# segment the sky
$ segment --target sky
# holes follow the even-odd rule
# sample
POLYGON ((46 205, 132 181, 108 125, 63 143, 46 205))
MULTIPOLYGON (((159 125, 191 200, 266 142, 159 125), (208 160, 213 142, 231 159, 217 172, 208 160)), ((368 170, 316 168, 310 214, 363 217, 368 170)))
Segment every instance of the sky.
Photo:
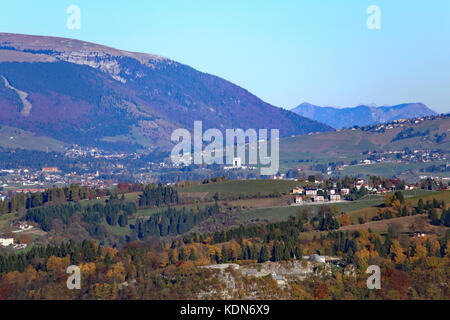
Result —
POLYGON ((289 110, 304 102, 325 106, 349 107, 364 104, 391 105, 409 102, 422 102, 438 112, 450 112, 450 1, 446 0, 259 0, 94 0, 15 0, 0 4, 0 32, 6 32, 74 38, 110 46, 124 50, 158 54, 228 80, 248 90, 267 102, 289 110), (80 29, 69 29, 67 8, 71 5, 80 7, 80 29), (375 6, 380 10, 367 12, 370 6, 375 6))

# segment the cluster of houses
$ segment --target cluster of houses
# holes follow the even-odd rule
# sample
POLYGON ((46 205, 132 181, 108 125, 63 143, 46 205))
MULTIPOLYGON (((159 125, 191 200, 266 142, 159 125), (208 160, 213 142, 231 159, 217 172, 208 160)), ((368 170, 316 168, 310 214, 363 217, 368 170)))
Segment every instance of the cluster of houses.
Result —
POLYGON ((63 173, 56 167, 45 167, 41 170, 33 169, 8 169, 0 170, 0 185, 3 189, 0 193, 0 200, 5 200, 17 193, 32 193, 43 192, 50 187, 69 185, 75 183, 84 186, 88 186, 98 188, 109 188, 113 186, 113 180, 102 180, 98 171, 90 173, 77 174, 76 172, 68 173, 63 173))
MULTIPOLYGON (((0 247, 11 248, 16 250, 23 249, 27 247, 27 244, 23 243, 15 243, 14 239, 11 235, 9 236, 2 234, 4 235, 0 235, 0 247)), ((19 229, 17 230, 12 231, 12 233, 17 233, 30 230, 34 228, 34 226, 25 221, 25 222, 20 221, 15 224, 15 226, 19 229)))
POLYGON ((27 244, 24 244, 14 243, 14 238, 12 238, 0 236, 0 246, 3 247, 12 247, 12 248, 17 250, 19 249, 23 249, 27 247, 27 244))
MULTIPOLYGON (((302 204, 306 202, 312 201, 313 203, 334 202, 339 202, 343 198, 351 193, 351 188, 344 188, 338 189, 336 183, 334 183, 333 188, 325 190, 317 186, 307 187, 298 186, 293 189, 292 190, 291 194, 295 196, 294 199, 295 204, 302 204), (325 198, 324 193, 326 196, 325 198)), ((372 186, 366 181, 362 179, 358 179, 352 187, 352 189, 354 188, 358 191, 364 188, 371 194, 384 194, 394 189, 388 189, 381 184, 376 186, 372 186)), ((404 190, 414 190, 418 188, 418 186, 414 184, 405 184, 404 190)), ((316 180, 316 186, 318 183, 316 180)))
POLYGON ((317 203, 322 203, 326 201, 331 202, 336 202, 341 201, 341 195, 344 196, 350 194, 350 189, 346 188, 341 189, 339 194, 335 189, 327 190, 328 195, 327 199, 322 195, 318 194, 320 190, 314 187, 310 188, 297 187, 292 190, 292 192, 295 196, 294 200, 296 204, 303 204, 307 199, 311 199, 312 202, 317 203))
POLYGON ((27 222, 18 222, 16 225, 16 227, 19 229, 11 232, 16 233, 30 230, 34 228, 35 227, 27 222))

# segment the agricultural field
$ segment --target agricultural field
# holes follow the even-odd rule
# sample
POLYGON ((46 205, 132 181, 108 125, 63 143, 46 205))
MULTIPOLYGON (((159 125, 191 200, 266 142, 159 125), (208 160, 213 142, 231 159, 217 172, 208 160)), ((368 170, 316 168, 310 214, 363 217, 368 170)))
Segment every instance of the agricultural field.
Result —
MULTIPOLYGON (((435 198, 440 201, 444 201, 449 204, 450 200, 450 191, 436 192, 421 190, 415 191, 404 192, 406 204, 412 206, 417 205, 418 198, 422 198, 424 201, 431 200, 435 198)), ((352 210, 347 212, 350 216, 351 222, 357 224, 359 217, 364 218, 365 221, 369 221, 371 218, 377 214, 377 207, 372 205, 368 207, 352 210)))
MULTIPOLYGON (((314 205, 286 206, 259 208, 254 210, 250 210, 241 217, 242 223, 250 221, 279 221, 288 219, 291 216, 295 216, 301 207, 308 207, 313 214, 317 214, 320 204, 314 205)), ((369 195, 357 201, 348 201, 333 203, 324 203, 325 205, 336 206, 339 212, 352 213, 352 218, 353 216, 356 222, 360 215, 361 216, 368 215, 369 218, 377 212, 377 206, 381 205, 384 201, 384 195, 369 195)), ((445 192, 441 195, 440 193, 432 192, 424 190, 417 190, 413 191, 403 191, 405 198, 412 203, 416 204, 417 199, 420 197, 427 199, 435 197, 441 200, 447 199, 450 203, 450 192, 445 192)))
POLYGON ((31 132, 25 131, 21 129, 11 127, 2 125, 0 127, 0 146, 7 148, 20 148, 29 150, 50 151, 64 151, 64 148, 67 144, 52 138, 44 136, 39 136, 31 132))
POLYGON ((261 193, 261 195, 268 195, 275 192, 284 193, 290 193, 293 187, 294 187, 300 184, 296 181, 276 180, 239 180, 235 181, 228 181, 209 184, 205 184, 181 188, 176 189, 181 193, 195 193, 206 192, 211 195, 213 195, 217 192, 227 195, 236 194, 246 194, 250 193, 252 194, 261 193))
MULTIPOLYGON (((418 171, 421 169, 430 167, 430 163, 377 163, 375 164, 347 166, 341 173, 340 171, 340 176, 353 176, 357 175, 362 176, 383 176, 390 177, 399 176, 403 173, 410 171, 418 171)), ((444 176, 449 176, 449 173, 433 173, 433 176, 437 175, 444 176)), ((432 164, 438 166, 446 163, 437 161, 432 164)))

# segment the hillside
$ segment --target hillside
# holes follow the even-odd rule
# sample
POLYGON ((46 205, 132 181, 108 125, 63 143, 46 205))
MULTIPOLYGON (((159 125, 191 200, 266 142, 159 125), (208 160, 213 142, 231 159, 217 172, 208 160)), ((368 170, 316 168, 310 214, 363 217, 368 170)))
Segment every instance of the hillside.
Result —
POLYGON ((425 119, 416 124, 413 120, 403 123, 387 124, 357 129, 348 129, 332 132, 313 134, 282 139, 280 145, 280 152, 285 154, 306 153, 314 153, 332 155, 350 155, 361 152, 374 150, 381 151, 393 151, 405 148, 416 149, 438 148, 448 152, 450 149, 450 137, 447 133, 450 128, 450 119, 446 116, 425 119))
POLYGON ((223 130, 227 128, 278 128, 282 137, 313 132, 320 132, 333 130, 328 126, 303 117, 264 102, 244 89, 218 77, 200 72, 190 67, 160 56, 123 51, 91 43, 69 39, 0 33, 0 124, 21 129, 64 142, 115 150, 133 151, 169 145, 171 132, 177 128, 192 129, 194 120, 202 120, 204 129, 213 127, 223 130))
POLYGON ((412 179, 416 180, 427 173, 436 176, 448 177, 448 169, 446 165, 450 149, 450 137, 448 133, 450 129, 450 119, 447 115, 414 120, 369 126, 356 129, 347 129, 334 132, 307 135, 281 139, 280 144, 280 166, 284 168, 300 168, 325 173, 331 162, 332 174, 361 176, 370 175, 396 176, 408 180, 412 179), (367 161, 366 165, 360 165, 362 160, 367 161), (337 168, 341 165, 346 165, 342 170, 337 168))
POLYGON ((308 103, 304 103, 291 110, 291 111, 305 117, 319 121, 337 129, 348 128, 355 126, 365 126, 380 123, 388 122, 401 119, 405 119, 417 117, 437 115, 437 114, 422 103, 409 103, 392 106, 375 107, 365 105, 349 108, 319 107, 308 103))

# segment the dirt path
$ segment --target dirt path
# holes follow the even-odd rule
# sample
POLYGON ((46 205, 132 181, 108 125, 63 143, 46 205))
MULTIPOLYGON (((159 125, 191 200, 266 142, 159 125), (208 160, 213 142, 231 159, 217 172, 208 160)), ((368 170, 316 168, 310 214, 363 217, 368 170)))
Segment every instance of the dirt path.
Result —
POLYGON ((19 96, 23 105, 23 109, 21 110, 21 114, 24 116, 29 116, 30 112, 32 108, 32 104, 27 100, 28 95, 29 94, 25 92, 17 89, 10 85, 6 78, 3 75, 2 77, 3 79, 6 87, 9 89, 14 90, 19 96))

